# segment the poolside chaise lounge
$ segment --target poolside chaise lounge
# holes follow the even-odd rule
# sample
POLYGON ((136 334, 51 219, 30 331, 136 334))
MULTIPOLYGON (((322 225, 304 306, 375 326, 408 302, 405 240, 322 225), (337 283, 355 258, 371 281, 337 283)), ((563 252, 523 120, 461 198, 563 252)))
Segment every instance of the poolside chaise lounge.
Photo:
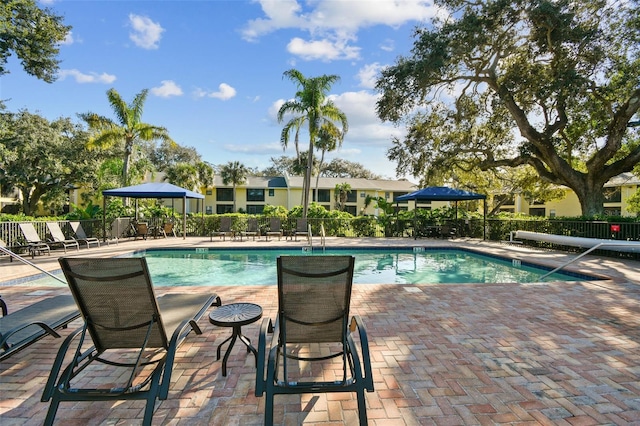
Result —
POLYGON ((226 239, 226 236, 232 236, 233 238, 234 233, 232 229, 231 230, 232 224, 232 217, 220 217, 220 226, 218 231, 213 231, 211 234, 210 240, 213 241, 213 237, 216 236, 222 237, 223 241, 226 239))
POLYGON ((84 326, 71 333, 63 342, 55 360, 41 398, 43 402, 51 401, 44 424, 52 425, 61 401, 94 401, 147 400, 142 425, 151 425, 156 399, 167 400, 176 351, 191 331, 202 334, 197 322, 211 306, 221 304, 220 298, 212 293, 175 293, 156 298, 145 258, 67 258, 58 259, 84 321, 84 326), (80 388, 76 386, 91 384, 97 373, 99 385, 94 388, 80 388), (77 347, 72 348, 73 341, 77 339, 77 347), (89 367, 99 363, 97 370, 89 367), (90 340, 94 346, 87 348, 90 340), (63 367, 66 358, 69 365, 63 367))
POLYGON ((166 222, 168 223, 164 223, 160 229, 161 234, 165 237, 166 239, 168 234, 172 234, 176 239, 177 237, 174 224, 170 222, 166 222))
POLYGON ((70 225, 75 234, 75 239, 80 243, 86 244, 88 249, 91 244, 96 244, 100 248, 100 242, 98 238, 92 237, 88 237, 85 232, 80 222, 75 222, 70 222, 70 225))
POLYGON ((52 239, 52 244, 58 245, 63 247, 66 254, 68 248, 75 248, 79 251, 79 243, 74 239, 67 239, 62 230, 57 222, 47 222, 46 225, 48 229, 52 239))
POLYGON ((36 254, 40 254, 45 252, 50 255, 50 246, 44 241, 40 237, 38 233, 33 224, 29 223, 19 223, 19 228, 20 228, 25 240, 27 243, 27 247, 30 254, 33 258, 36 254))
POLYGON ((296 221, 296 228, 293 233, 293 236, 297 242, 297 236, 306 236, 304 237, 308 239, 310 238, 307 219, 299 218, 296 221))
POLYGON ((244 235, 248 239, 249 236, 253 237, 254 242, 257 235, 259 237, 260 232, 259 231, 258 222, 257 218, 248 218, 247 223, 247 229, 241 232, 240 233, 240 238, 241 242, 244 235))
POLYGON ((14 312, 9 312, 4 301, 0 297, 0 304, 4 315, 0 319, 0 361, 5 359, 40 339, 48 335, 58 338, 60 336, 55 330, 66 327, 68 323, 78 318, 80 314, 71 295, 62 295, 45 299, 14 312))
POLYGON ((350 256, 280 256, 277 260, 278 288, 278 313, 274 326, 268 317, 263 320, 259 336, 255 396, 265 396, 264 425, 273 425, 274 395, 285 394, 340 392, 355 392, 357 396, 360 426, 367 425, 365 391, 373 392, 374 388, 367 336, 362 320, 355 314, 349 322, 349 311, 355 258, 350 256), (360 345, 356 346, 352 335, 358 329, 360 345), (328 368, 336 371, 326 371, 324 363, 332 360, 328 368), (271 339, 266 335, 273 331, 271 339))
POLYGON ((281 219, 279 218, 273 217, 271 218, 270 219, 270 223, 269 230, 265 233, 265 237, 268 241, 272 236, 278 236, 278 240, 280 240, 281 239, 283 235, 283 231, 281 227, 281 219))

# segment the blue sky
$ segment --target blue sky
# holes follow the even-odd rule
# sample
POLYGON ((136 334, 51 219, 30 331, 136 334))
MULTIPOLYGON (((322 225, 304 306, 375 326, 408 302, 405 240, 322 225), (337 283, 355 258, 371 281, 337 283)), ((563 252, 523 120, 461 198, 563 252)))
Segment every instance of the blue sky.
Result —
MULTIPOLYGON (((341 149, 328 155, 328 159, 338 157, 357 162, 385 178, 396 179, 395 165, 385 157, 393 136, 402 136, 403 129, 379 121, 375 113, 376 93, 373 86, 380 68, 393 64, 399 55, 409 55, 413 42, 412 34, 416 26, 428 24, 437 11, 430 0, 270 0, 132 1, 48 0, 40 3, 62 16, 73 31, 61 47, 59 78, 51 85, 25 74, 14 55, 8 61, 9 74, 0 77, 0 96, 10 111, 26 109, 52 119, 67 117, 77 120, 76 113, 91 112, 114 118, 106 97, 107 90, 114 87, 128 103, 143 89, 150 89, 143 116, 145 122, 166 127, 173 139, 181 145, 195 147, 205 160, 213 164, 239 161, 250 167, 267 168, 270 157, 295 154, 293 145, 284 152, 280 143, 281 124, 276 121, 276 112, 283 101, 294 97, 296 86, 282 77, 284 71, 295 67, 308 77, 330 74, 340 75, 341 80, 332 87, 331 96, 336 105, 346 113, 350 128, 341 149)), ((306 148, 309 139, 305 133, 301 143, 306 148)))

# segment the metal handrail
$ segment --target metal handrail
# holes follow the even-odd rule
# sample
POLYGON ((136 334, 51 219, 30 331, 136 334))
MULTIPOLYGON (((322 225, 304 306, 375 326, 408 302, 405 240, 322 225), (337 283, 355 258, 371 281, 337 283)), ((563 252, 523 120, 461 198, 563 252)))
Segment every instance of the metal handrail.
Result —
POLYGON ((38 266, 27 260, 15 253, 5 247, 0 246, 0 251, 28 265, 33 267, 38 270, 55 279, 66 285, 68 283, 59 277, 54 275, 38 266))
POLYGON ((320 225, 320 229, 321 245, 324 253, 325 249, 325 232, 324 225, 322 222, 320 225))
POLYGON ((588 254, 593 251, 604 246, 608 246, 612 247, 619 246, 638 246, 637 242, 629 241, 623 242, 605 242, 599 243, 572 259, 549 272, 541 276, 539 279, 542 280, 546 278, 552 274, 562 269, 572 263, 588 254))

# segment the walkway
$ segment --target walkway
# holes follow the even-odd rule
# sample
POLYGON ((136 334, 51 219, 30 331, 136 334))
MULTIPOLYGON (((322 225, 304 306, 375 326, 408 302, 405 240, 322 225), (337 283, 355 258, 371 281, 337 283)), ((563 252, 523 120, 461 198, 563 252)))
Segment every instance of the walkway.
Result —
MULTIPOLYGON (((367 395, 369 425, 492 425, 496 424, 567 425, 640 424, 640 263, 587 256, 575 266, 578 270, 611 276, 613 280, 586 282, 560 282, 525 285, 354 285, 352 311, 361 315, 369 332, 376 391, 367 395)), ((215 347, 229 335, 229 330, 215 327, 205 319, 199 321, 204 334, 189 336, 176 358, 169 399, 156 404, 154 425, 262 425, 264 400, 253 395, 255 374, 253 359, 243 350, 234 350, 228 362, 228 376, 222 377, 221 363, 215 360, 215 347)), ((59 342, 45 338, 0 364, 0 425, 41 425, 48 406, 39 399, 59 342)), ((288 425, 353 425, 356 419, 356 400, 349 394, 276 396, 276 423, 288 425)), ((58 413, 57 424, 74 425, 140 424, 144 403, 130 401, 121 403, 63 403, 58 413)), ((113 255, 146 246, 220 247, 226 245, 293 246, 301 242, 211 242, 204 238, 172 239, 140 241, 82 250, 81 255, 113 255)), ((446 243, 529 260, 539 260, 555 267, 574 255, 471 240, 456 240, 446 243)), ((277 298, 274 286, 248 287, 215 287, 224 303, 253 302, 264 307, 264 317, 275 317, 277 298)), ((42 298, 66 292, 66 288, 27 288, 16 285, 0 287, 0 293, 13 310, 42 298)), ((328 239, 327 246, 412 245, 443 244, 433 240, 328 239)), ((27 269, 1 258, 0 275, 7 280, 24 274, 27 269)), ((57 269, 55 255, 38 257, 35 262, 47 269, 57 269)), ((242 328, 246 335, 256 342, 259 322, 242 328)), ((185 290, 171 287, 158 292, 185 290)), ((209 291, 199 286, 188 291, 209 291)))

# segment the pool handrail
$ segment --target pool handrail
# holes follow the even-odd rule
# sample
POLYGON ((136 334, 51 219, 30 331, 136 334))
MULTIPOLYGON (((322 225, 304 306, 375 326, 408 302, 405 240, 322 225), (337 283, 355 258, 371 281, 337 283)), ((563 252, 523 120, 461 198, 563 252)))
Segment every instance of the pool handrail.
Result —
POLYGON ((13 252, 5 247, 0 246, 0 251, 19 261, 24 263, 57 280, 66 285, 68 283, 64 280, 57 276, 45 270, 31 262, 19 255, 13 252))

